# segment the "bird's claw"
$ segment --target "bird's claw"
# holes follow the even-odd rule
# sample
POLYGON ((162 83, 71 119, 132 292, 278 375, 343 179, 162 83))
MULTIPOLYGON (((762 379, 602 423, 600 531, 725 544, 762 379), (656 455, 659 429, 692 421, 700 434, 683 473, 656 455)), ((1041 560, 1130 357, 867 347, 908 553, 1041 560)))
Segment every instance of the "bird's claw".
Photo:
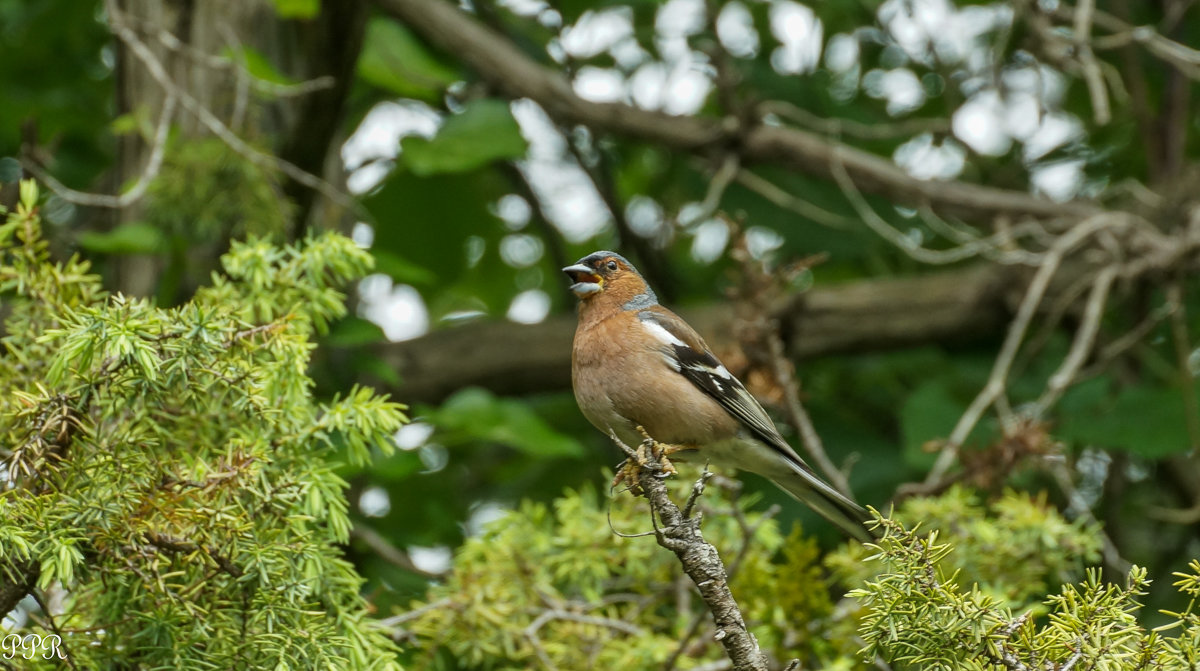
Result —
POLYGON ((664 476, 677 474, 677 470, 668 458, 669 455, 684 449, 683 447, 659 442, 652 438, 642 426, 638 426, 637 430, 642 434, 643 438, 636 451, 636 456, 640 466, 644 467, 652 463, 657 463, 659 472, 664 476))
POLYGON ((686 450, 683 446, 661 443, 652 438, 640 425, 637 430, 643 435, 643 440, 634 451, 632 456, 620 464, 612 482, 612 487, 615 488, 623 484, 628 484, 630 491, 636 495, 641 493, 639 478, 643 470, 652 470, 659 478, 677 474, 677 470, 667 455, 686 450))

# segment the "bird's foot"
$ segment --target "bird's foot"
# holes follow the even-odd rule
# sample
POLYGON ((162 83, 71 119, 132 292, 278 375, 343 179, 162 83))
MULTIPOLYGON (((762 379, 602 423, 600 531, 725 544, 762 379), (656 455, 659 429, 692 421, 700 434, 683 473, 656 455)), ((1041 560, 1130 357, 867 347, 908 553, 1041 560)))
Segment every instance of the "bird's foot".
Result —
POLYGON ((630 458, 623 461, 618 467, 612 482, 611 486, 614 490, 623 484, 627 484, 630 491, 635 495, 640 495, 642 492, 639 482, 639 476, 642 469, 642 465, 638 463, 638 459, 634 458, 630 458))
POLYGON ((688 449, 684 446, 661 443, 650 437, 643 427, 639 426, 638 431, 643 435, 643 441, 632 451, 632 455, 620 464, 612 482, 613 489, 626 483, 633 494, 640 494, 639 477, 643 471, 649 470, 662 477, 677 474, 677 470, 668 457, 668 455, 688 449))
POLYGON ((668 458, 668 455, 685 450, 684 446, 661 443, 652 438, 642 426, 638 426, 637 430, 642 434, 643 438, 637 449, 636 454, 639 465, 643 467, 656 462, 659 470, 663 475, 672 475, 677 474, 677 470, 668 458))

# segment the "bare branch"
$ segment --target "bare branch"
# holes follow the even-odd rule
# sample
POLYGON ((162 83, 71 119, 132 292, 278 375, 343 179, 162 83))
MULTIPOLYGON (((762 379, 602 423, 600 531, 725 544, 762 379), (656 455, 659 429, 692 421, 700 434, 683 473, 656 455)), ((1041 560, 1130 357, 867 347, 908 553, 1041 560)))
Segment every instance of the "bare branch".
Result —
POLYGON ((1192 450, 1200 449, 1200 408, 1195 390, 1195 379, 1189 359, 1192 350, 1188 335, 1185 304, 1182 281, 1176 277, 1167 287, 1167 301, 1170 308, 1170 320, 1172 336, 1182 389, 1183 402, 1187 428, 1192 450))
POLYGON ((737 172, 736 181, 743 186, 753 191, 779 207, 790 210, 820 225, 836 229, 847 229, 854 227, 854 222, 850 219, 824 209, 803 199, 785 191, 774 184, 750 171, 744 169, 737 172))
MULTIPOLYGON (((735 669, 739 671, 768 671, 768 664, 757 643, 749 632, 737 603, 729 588, 726 570, 716 549, 704 539, 700 531, 700 517, 686 517, 670 497, 663 477, 664 466, 661 460, 661 448, 649 438, 640 451, 648 457, 638 472, 636 479, 651 507, 653 518, 661 520, 661 526, 656 526, 656 537, 660 545, 676 554, 685 572, 695 584, 716 625, 715 637, 723 646, 735 669)), ((613 435, 613 441, 629 455, 635 452, 613 435)))
POLYGON ((937 483, 953 463, 957 451, 986 411, 1004 391, 1010 369, 1035 313, 1065 255, 1091 236, 1104 229, 1128 227, 1131 222, 1129 217, 1116 214, 1101 214, 1082 221, 1063 235, 1046 254, 1042 263, 1029 286, 1014 318, 1009 326, 1007 335, 986 384, 960 418, 937 461, 925 480, 926 487, 937 483))
POLYGON ((830 166, 836 157, 860 190, 920 206, 924 204, 965 219, 988 220, 1001 215, 1078 219, 1099 212, 1098 206, 1085 202, 1056 203, 1031 194, 960 182, 941 182, 916 179, 885 158, 804 131, 761 124, 744 127, 734 118, 719 119, 670 115, 617 103, 593 103, 578 97, 563 73, 538 64, 508 40, 445 0, 376 0, 379 8, 410 26, 428 40, 454 54, 486 80, 512 98, 528 97, 541 105, 550 117, 562 123, 580 123, 597 130, 649 141, 671 149, 704 154, 721 147, 735 146, 743 165, 755 162, 776 163, 827 180, 830 166))
MULTIPOLYGON (((1094 10, 1092 20, 1094 24, 1114 34, 1108 37, 1093 39, 1093 47, 1103 49, 1117 48, 1132 43, 1138 44, 1157 57, 1173 65, 1183 74, 1194 80, 1200 80, 1200 51, 1174 41, 1157 32, 1152 26, 1134 26, 1116 16, 1100 10, 1094 10)), ((1062 3, 1053 13, 1056 19, 1074 22, 1078 9, 1062 3)))
POLYGON ((851 179, 836 152, 835 159, 831 167, 834 178, 863 221, 878 235, 917 261, 933 265, 941 265, 959 262, 988 252, 1001 262, 1033 264, 1040 260, 1038 255, 1022 251, 1000 251, 1001 243, 1012 239, 1009 231, 1002 231, 991 237, 977 239, 948 250, 933 250, 923 247, 915 240, 897 230, 880 217, 865 200, 851 179))
POLYGON ((872 124, 861 123, 848 119, 820 117, 800 107, 784 101, 771 100, 761 104, 758 109, 765 114, 774 114, 782 118, 822 133, 837 137, 843 136, 861 140, 883 140, 904 138, 925 133, 948 133, 952 130, 949 118, 918 118, 899 120, 890 123, 872 124))
POLYGON ((1062 364, 1049 379, 1042 395, 1035 404, 1034 416, 1039 417, 1058 401, 1064 391, 1077 380, 1078 374, 1088 355, 1093 349, 1110 289, 1118 274, 1118 267, 1110 266, 1100 271, 1094 280, 1081 323, 1077 330, 1071 347, 1062 364))
POLYGON ((362 541, 383 560, 405 571, 410 572, 430 580, 436 580, 446 577, 442 574, 429 572, 416 566, 408 554, 393 544, 375 530, 368 527, 357 524, 351 528, 351 536, 362 541))
POLYGON ((282 172, 297 182, 321 193, 335 202, 357 213, 362 209, 353 197, 326 181, 281 158, 252 146, 240 137, 188 92, 175 83, 160 60, 127 24, 122 11, 118 8, 115 0, 106 0, 105 5, 111 30, 145 67, 153 79, 170 95, 175 96, 186 110, 193 115, 211 132, 237 153, 258 166, 282 172))
POLYGON ((72 189, 63 184, 31 160, 22 161, 22 166, 50 188, 56 195, 75 205, 119 209, 125 208, 139 201, 145 194, 151 181, 159 174, 163 160, 170 126, 179 100, 173 93, 168 92, 165 97, 153 139, 150 155, 142 172, 132 187, 124 193, 117 196, 83 192, 72 189))
POLYGON ((1095 0, 1081 0, 1074 15, 1074 37, 1077 55, 1085 82, 1087 86, 1093 109, 1093 119, 1097 125, 1106 125, 1112 118, 1107 93, 1098 62, 1093 53, 1090 44, 1091 29, 1095 7, 1095 0))

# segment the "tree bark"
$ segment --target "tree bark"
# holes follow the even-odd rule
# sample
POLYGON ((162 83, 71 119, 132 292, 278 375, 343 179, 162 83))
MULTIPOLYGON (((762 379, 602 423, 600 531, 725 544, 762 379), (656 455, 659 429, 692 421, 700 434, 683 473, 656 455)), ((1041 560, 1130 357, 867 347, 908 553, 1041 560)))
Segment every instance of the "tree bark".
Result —
MULTIPOLYGON (((370 7, 366 0, 342 0, 322 3, 320 15, 308 20, 279 18, 271 0, 217 0, 211 1, 117 0, 122 14, 171 75, 171 79, 238 134, 253 143, 274 147, 276 155, 305 171, 339 185, 344 176, 338 152, 329 150, 339 144, 344 110, 370 7), (235 69, 215 66, 208 60, 243 47, 252 48, 279 70, 299 82, 332 75, 334 85, 296 98, 285 98, 264 104, 252 91, 240 90, 235 69), (158 37, 165 36, 177 41, 175 49, 165 46, 158 37)), ((118 114, 135 113, 155 119, 166 97, 162 87, 147 71, 142 62, 119 43, 116 73, 118 114)), ((153 295, 165 260, 159 256, 125 256, 115 262, 113 285, 119 291, 133 295, 153 295)), ((119 139, 115 189, 139 176, 153 147, 138 134, 126 134, 119 139)), ((283 193, 296 207, 292 235, 302 235, 320 204, 312 189, 289 179, 283 179, 283 193)), ((202 137, 208 132, 194 116, 180 110, 174 125, 183 137, 202 137)), ((118 210, 111 226, 142 217, 138 204, 118 210)), ((341 207, 320 215, 340 225, 341 207)))

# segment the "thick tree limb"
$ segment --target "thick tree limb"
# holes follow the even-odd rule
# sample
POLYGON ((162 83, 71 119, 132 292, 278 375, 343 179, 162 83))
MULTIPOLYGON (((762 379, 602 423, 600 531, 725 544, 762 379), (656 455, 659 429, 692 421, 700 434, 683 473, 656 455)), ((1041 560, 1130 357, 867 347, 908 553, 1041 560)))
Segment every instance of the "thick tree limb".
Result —
POLYGON ((375 0, 378 6, 463 62, 483 78, 513 98, 528 98, 540 104, 555 121, 587 125, 597 130, 652 142, 676 150, 696 152, 733 149, 745 163, 764 162, 775 163, 828 180, 832 163, 839 162, 860 190, 910 204, 928 205, 944 213, 972 220, 989 220, 1000 215, 1077 218, 1098 212, 1098 206, 1084 202, 1057 203, 1022 192, 951 181, 926 181, 912 177, 889 160, 806 131, 762 124, 740 129, 739 124, 712 118, 673 116, 624 104, 588 102, 575 94, 568 80, 558 71, 541 65, 510 42, 446 0, 375 0))
MULTIPOLYGON (((926 343, 961 340, 1000 332, 1010 313, 1007 307, 1008 292, 1021 290, 1025 284, 1018 268, 991 266, 906 278, 864 281, 811 290, 774 309, 789 355, 798 359, 838 353, 888 349, 926 343)), ((561 314, 534 326, 502 322, 480 322, 440 331, 410 341, 380 345, 375 353, 402 378, 401 386, 388 390, 403 402, 437 402, 463 386, 481 386, 504 395, 566 390, 570 383, 570 353, 575 317, 561 314)), ((681 311, 719 353, 737 346, 733 339, 733 308, 727 304, 681 311)))

